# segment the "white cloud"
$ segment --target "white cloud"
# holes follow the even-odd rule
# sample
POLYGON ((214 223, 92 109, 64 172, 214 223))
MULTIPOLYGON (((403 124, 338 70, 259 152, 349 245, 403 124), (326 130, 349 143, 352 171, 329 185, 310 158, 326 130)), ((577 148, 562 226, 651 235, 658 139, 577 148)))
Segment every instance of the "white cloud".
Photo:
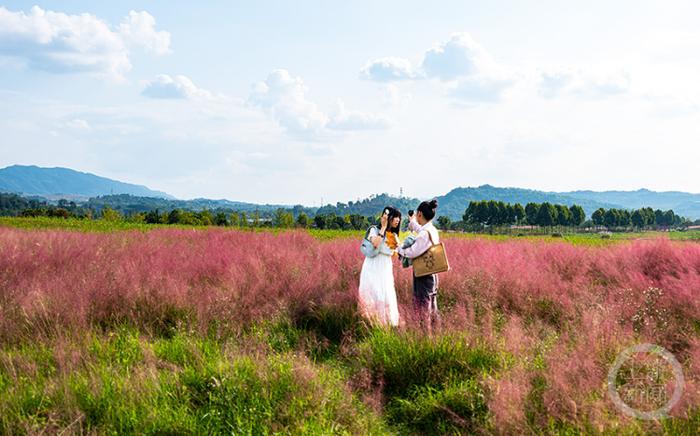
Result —
POLYGON ((493 63, 492 59, 481 45, 474 41, 470 34, 463 33, 454 33, 448 41, 436 45, 432 48, 425 52, 421 67, 426 75, 444 80, 450 80, 479 73, 490 67, 493 63))
POLYGON ((155 18, 145 11, 138 12, 132 10, 119 26, 119 32, 123 39, 128 45, 136 47, 142 47, 146 50, 160 55, 170 53, 170 41, 171 37, 169 32, 155 30, 156 23, 155 18))
POLYGON ((320 134, 328 121, 328 117, 319 109, 317 105, 306 98, 306 89, 301 78, 292 76, 285 69, 278 69, 270 73, 265 81, 255 84, 250 97, 250 102, 270 112, 271 116, 283 127, 292 133, 305 136, 320 134))
POLYGON ((153 98, 168 99, 194 99, 198 98, 205 99, 209 99, 213 97, 209 91, 199 88, 187 77, 183 75, 177 75, 173 77, 165 74, 159 74, 154 80, 147 83, 142 92, 142 95, 153 98))
POLYGON ((470 102, 497 102, 501 100, 505 91, 513 85, 514 81, 508 78, 498 79, 485 76, 474 76, 457 81, 454 85, 449 88, 449 95, 461 101, 470 102))
POLYGON ((424 78, 435 78, 448 81, 489 71, 496 68, 496 64, 484 48, 474 40, 467 32, 453 33, 449 40, 436 44, 423 54, 423 59, 419 67, 415 68, 408 59, 396 57, 384 57, 367 62, 360 70, 360 77, 371 80, 385 82, 403 80, 414 80, 424 78))
POLYGON ((368 62, 360 71, 360 77, 365 79, 383 82, 402 80, 415 79, 419 77, 412 66, 410 62, 406 59, 394 57, 385 57, 368 62))
MULTIPOLYGON (((360 71, 360 77, 381 82, 404 80, 435 79, 445 83, 446 94, 460 101, 475 102, 492 102, 501 100, 504 91, 515 83, 512 73, 506 68, 497 64, 483 47, 479 44, 467 33, 453 33, 449 40, 436 44, 425 52, 419 68, 414 68, 407 59, 388 57, 368 62, 360 71)), ((396 94, 396 89, 389 92, 396 94)))
MULTIPOLYGON (((609 68, 594 67, 576 68, 571 67, 551 68, 541 72, 534 70, 518 72, 516 67, 504 65, 496 62, 487 50, 466 32, 452 33, 448 40, 437 43, 431 48, 425 51, 420 65, 416 69, 408 60, 401 58, 387 57, 368 62, 360 71, 360 77, 380 82, 394 82, 402 80, 434 79, 433 83, 437 82, 445 94, 460 103, 484 103, 501 101, 512 86, 522 83, 530 87, 535 86, 540 96, 549 99, 566 95, 597 99, 628 93, 631 87, 630 75, 626 72, 609 68), (527 77, 535 80, 522 80, 527 77)), ((391 88, 385 100, 392 101, 398 99, 398 88, 391 88)))
POLYGON ((155 20, 146 12, 131 11, 118 30, 113 30, 108 23, 91 14, 70 15, 63 13, 44 10, 37 6, 33 6, 28 14, 22 11, 14 12, 0 6, 0 54, 20 61, 25 67, 55 73, 89 72, 120 79, 132 67, 129 57, 131 47, 140 47, 158 54, 167 53, 171 39, 169 33, 155 30, 155 20))
POLYGON ((322 136, 329 134, 331 130, 360 130, 384 128, 388 125, 381 117, 357 112, 347 112, 341 102, 336 116, 330 116, 320 109, 317 104, 307 99, 306 94, 307 90, 301 78, 291 76, 287 70, 279 69, 271 72, 265 81, 255 84, 249 98, 250 103, 267 111, 275 121, 293 135, 305 139, 317 139, 322 136))
POLYGON ((617 95, 627 93, 630 89, 630 78, 629 74, 623 71, 594 71, 568 68, 549 71, 541 74, 538 86, 539 93, 542 97, 550 99, 564 95, 570 95, 597 98, 617 95))
POLYGON ((377 130, 384 129, 389 127, 389 123, 385 118, 373 114, 369 114, 356 111, 347 111, 343 101, 339 99, 337 102, 336 112, 326 127, 335 130, 377 130))

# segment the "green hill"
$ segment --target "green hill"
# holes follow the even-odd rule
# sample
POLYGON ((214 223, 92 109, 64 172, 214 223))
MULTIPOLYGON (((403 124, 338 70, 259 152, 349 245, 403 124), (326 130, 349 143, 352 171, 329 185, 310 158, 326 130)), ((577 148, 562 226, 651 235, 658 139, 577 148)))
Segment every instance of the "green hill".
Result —
POLYGON ((110 194, 129 194, 137 196, 167 198, 175 198, 165 193, 152 190, 144 186, 121 182, 87 173, 81 172, 66 168, 45 168, 34 166, 13 165, 0 170, 0 192, 7 192, 25 195, 37 195, 49 198, 56 198, 60 197, 69 199, 78 198, 86 198, 110 194))

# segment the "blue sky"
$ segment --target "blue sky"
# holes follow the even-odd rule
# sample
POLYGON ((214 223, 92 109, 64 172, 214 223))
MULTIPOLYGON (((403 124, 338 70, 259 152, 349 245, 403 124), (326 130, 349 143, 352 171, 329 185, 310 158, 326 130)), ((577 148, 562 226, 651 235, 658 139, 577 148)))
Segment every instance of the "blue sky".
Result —
POLYGON ((486 184, 549 190, 646 188, 697 192, 700 151, 700 30, 695 23, 700 7, 695 2, 593 1, 577 8, 559 1, 424 2, 232 1, 10 2, 0 4, 0 166, 27 164, 68 167, 163 190, 181 198, 203 197, 290 204, 346 201, 384 192, 422 197, 441 194, 454 187, 486 184))

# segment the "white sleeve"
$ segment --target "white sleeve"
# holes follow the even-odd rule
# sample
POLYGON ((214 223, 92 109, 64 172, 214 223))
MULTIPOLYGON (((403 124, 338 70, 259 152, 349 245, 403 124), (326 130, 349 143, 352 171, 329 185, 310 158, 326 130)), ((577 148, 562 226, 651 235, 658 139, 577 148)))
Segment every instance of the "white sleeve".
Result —
POLYGON ((421 230, 422 226, 421 226, 416 222, 412 220, 409 220, 408 228, 409 230, 417 233, 421 230))
POLYGON ((379 230, 376 228, 378 227, 371 227, 368 236, 367 234, 367 239, 369 239, 375 236, 378 236, 379 234, 379 230))

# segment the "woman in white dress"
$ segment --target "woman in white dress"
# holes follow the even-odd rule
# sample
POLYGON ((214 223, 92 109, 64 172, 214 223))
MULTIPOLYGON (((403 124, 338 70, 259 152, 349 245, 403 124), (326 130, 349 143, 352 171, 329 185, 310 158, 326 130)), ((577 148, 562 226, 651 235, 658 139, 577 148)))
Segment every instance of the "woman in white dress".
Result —
POLYGON ((396 249, 399 245, 399 231, 401 220, 401 213, 393 207, 386 207, 381 216, 379 228, 375 227, 371 228, 368 238, 375 247, 380 247, 380 253, 373 257, 365 257, 361 272, 359 286, 359 306, 362 314, 367 318, 381 325, 399 326, 399 313, 396 293, 394 285, 393 264, 392 260, 396 253, 396 249))

